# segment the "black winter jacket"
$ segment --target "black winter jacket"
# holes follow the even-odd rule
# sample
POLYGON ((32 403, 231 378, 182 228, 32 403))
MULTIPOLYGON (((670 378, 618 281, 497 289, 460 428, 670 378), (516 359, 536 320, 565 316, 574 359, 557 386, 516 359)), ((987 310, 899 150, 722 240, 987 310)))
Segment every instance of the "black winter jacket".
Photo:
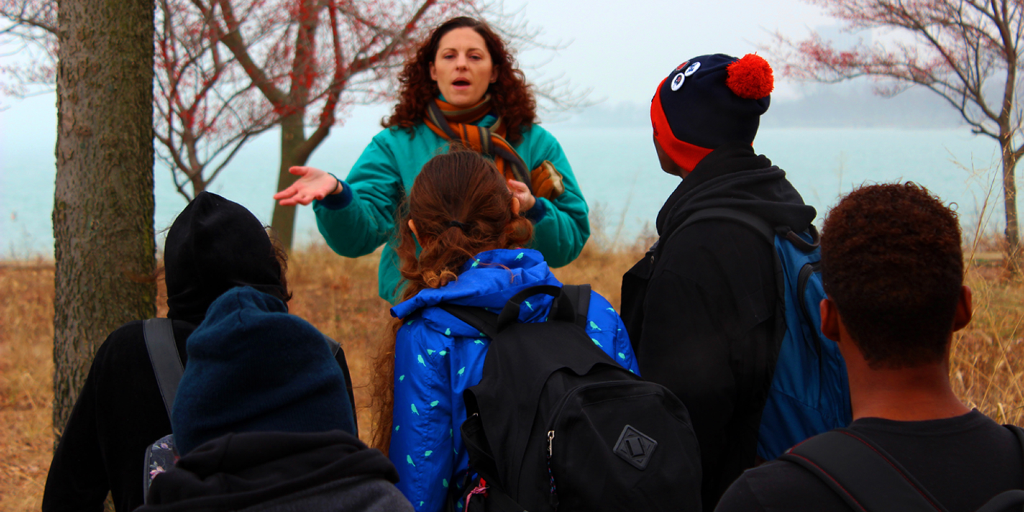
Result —
POLYGON ((370 512, 413 511, 412 506, 395 486, 399 476, 389 459, 377 450, 368 448, 354 436, 342 431, 314 433, 255 432, 225 435, 202 444, 177 461, 174 467, 154 479, 149 492, 149 503, 138 510, 142 512, 214 512, 257 509, 262 512, 287 511, 359 511, 370 512))
POLYGON ((623 278, 621 311, 644 378, 665 385, 687 405, 700 446, 702 466, 702 500, 705 510, 711 510, 732 481, 755 462, 757 433, 779 346, 782 325, 775 322, 784 305, 778 303, 772 248, 751 228, 728 220, 704 220, 675 231, 691 214, 705 208, 728 207, 754 213, 775 226, 785 225, 798 232, 807 229, 815 216, 815 209, 806 205, 778 167, 773 166, 767 157, 756 155, 750 145, 726 145, 706 156, 669 197, 659 214, 656 225, 661 239, 623 278))
MULTIPOLYGON (((142 320, 126 324, 112 333, 98 350, 82 391, 75 405, 53 457, 44 492, 42 507, 43 512, 78 511, 102 511, 107 492, 111 492, 116 511, 123 512, 134 510, 143 503, 144 456, 146 448, 158 439, 172 432, 144 341, 142 320)), ((186 341, 196 326, 176 319, 173 324, 176 344, 183 364, 187 364, 186 341)), ((343 349, 339 350, 335 358, 343 370, 352 401, 351 381, 343 349)))

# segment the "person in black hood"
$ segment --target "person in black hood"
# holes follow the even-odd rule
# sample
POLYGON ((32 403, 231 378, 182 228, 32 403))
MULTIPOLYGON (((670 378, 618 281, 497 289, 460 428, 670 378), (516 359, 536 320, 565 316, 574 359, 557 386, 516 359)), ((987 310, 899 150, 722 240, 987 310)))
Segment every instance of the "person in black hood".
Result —
MULTIPOLYGON (((97 351, 85 383, 62 434, 50 466, 41 506, 44 512, 103 510, 103 502, 110 492, 117 512, 130 511, 143 504, 144 453, 150 444, 171 432, 171 427, 149 358, 144 338, 142 321, 132 321, 112 332, 97 351)), ((286 301, 290 298, 285 277, 284 252, 275 248, 261 223, 244 207, 212 193, 201 192, 176 218, 169 231, 165 244, 165 270, 168 308, 179 356, 187 368, 186 341, 197 325, 202 322, 211 303, 225 292, 237 286, 250 286, 286 301)), ((344 352, 339 350, 336 359, 351 387, 344 352)))
POLYGON ((754 230, 733 221, 709 219, 679 228, 694 213, 715 206, 751 212, 774 226, 788 226, 797 233, 808 228, 816 214, 768 158, 755 153, 752 146, 761 115, 767 110, 773 85, 771 67, 760 57, 750 54, 741 59, 720 54, 695 57, 678 66, 660 85, 652 101, 651 112, 655 145, 663 171, 684 179, 666 201, 656 220, 660 241, 622 278, 622 314, 644 378, 669 387, 688 407, 701 451, 702 473, 702 501, 704 510, 713 510, 724 490, 746 469, 755 465, 758 430, 778 351, 784 306, 777 298, 773 249, 754 230))

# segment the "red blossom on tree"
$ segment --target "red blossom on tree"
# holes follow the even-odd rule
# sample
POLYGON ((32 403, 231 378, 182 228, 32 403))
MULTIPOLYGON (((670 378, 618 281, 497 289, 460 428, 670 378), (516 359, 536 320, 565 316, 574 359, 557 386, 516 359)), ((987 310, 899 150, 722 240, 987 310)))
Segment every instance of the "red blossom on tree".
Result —
MULTIPOLYGON (((539 31, 528 28, 523 20, 504 15, 500 5, 478 0, 156 0, 154 115, 159 158, 171 169, 177 190, 188 199, 207 188, 244 145, 255 136, 275 127, 281 131, 278 190, 288 187, 296 177, 287 172, 290 166, 304 165, 351 105, 392 101, 397 88, 393 76, 420 39, 443 20, 461 13, 503 21, 494 28, 519 47, 561 48, 537 42, 539 31)), ((0 15, 10 23, 0 31, 0 43, 16 44, 33 51, 40 57, 22 65, 0 67, 9 80, 8 91, 23 94, 36 84, 52 90, 56 45, 56 0, 0 0, 0 15)), ((588 91, 576 92, 563 77, 535 84, 535 93, 560 110, 585 105, 588 91)), ((291 246, 295 208, 275 205, 272 226, 285 244, 291 246)))
MULTIPOLYGON (((338 114, 350 105, 390 99, 390 79, 417 39, 442 19, 457 12, 480 12, 472 0, 383 0, 359 3, 349 0, 158 0, 156 18, 154 106, 156 137, 161 144, 158 155, 172 171, 178 191, 188 199, 206 188, 247 141, 275 126, 281 128, 280 190, 292 182, 288 167, 304 164, 338 121, 338 114)), ((19 96, 52 89, 55 66, 57 1, 53 0, 0 0, 0 15, 10 22, 0 32, 0 43, 17 46, 8 53, 34 51, 23 63, 3 66, 5 92, 19 96)), ((291 243, 295 208, 275 206, 273 226, 286 245, 291 243)))

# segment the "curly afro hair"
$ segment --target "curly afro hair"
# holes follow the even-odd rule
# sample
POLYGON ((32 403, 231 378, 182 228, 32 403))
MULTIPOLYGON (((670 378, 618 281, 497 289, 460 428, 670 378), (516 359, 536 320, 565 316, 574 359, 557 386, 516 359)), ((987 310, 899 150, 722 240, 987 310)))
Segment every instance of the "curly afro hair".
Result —
POLYGON ((834 302, 849 333, 871 367, 896 369, 937 362, 943 358, 953 329, 954 317, 963 280, 963 265, 960 227, 957 215, 924 187, 910 182, 902 184, 886 184, 865 186, 850 193, 830 211, 824 223, 821 245, 822 274, 825 291, 834 302))

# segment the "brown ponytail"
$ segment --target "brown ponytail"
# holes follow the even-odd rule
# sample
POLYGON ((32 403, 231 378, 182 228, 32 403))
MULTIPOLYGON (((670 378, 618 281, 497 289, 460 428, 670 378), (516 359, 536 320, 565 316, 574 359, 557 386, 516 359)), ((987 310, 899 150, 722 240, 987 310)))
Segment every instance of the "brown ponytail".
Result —
MULTIPOLYGON (((436 156, 426 163, 414 183, 406 203, 398 210, 397 231, 401 275, 406 282, 401 294, 402 300, 407 300, 426 288, 440 288, 457 279, 463 265, 477 254, 486 250, 521 247, 527 244, 532 236, 532 223, 512 211, 512 195, 504 179, 492 162, 477 152, 454 147, 449 153, 436 156), (422 252, 416 257, 417 238, 408 225, 411 218, 415 225, 422 252)), ((402 323, 402 319, 395 319, 375 364, 373 382, 374 430, 371 444, 386 454, 389 448, 393 409, 395 338, 402 323)))

